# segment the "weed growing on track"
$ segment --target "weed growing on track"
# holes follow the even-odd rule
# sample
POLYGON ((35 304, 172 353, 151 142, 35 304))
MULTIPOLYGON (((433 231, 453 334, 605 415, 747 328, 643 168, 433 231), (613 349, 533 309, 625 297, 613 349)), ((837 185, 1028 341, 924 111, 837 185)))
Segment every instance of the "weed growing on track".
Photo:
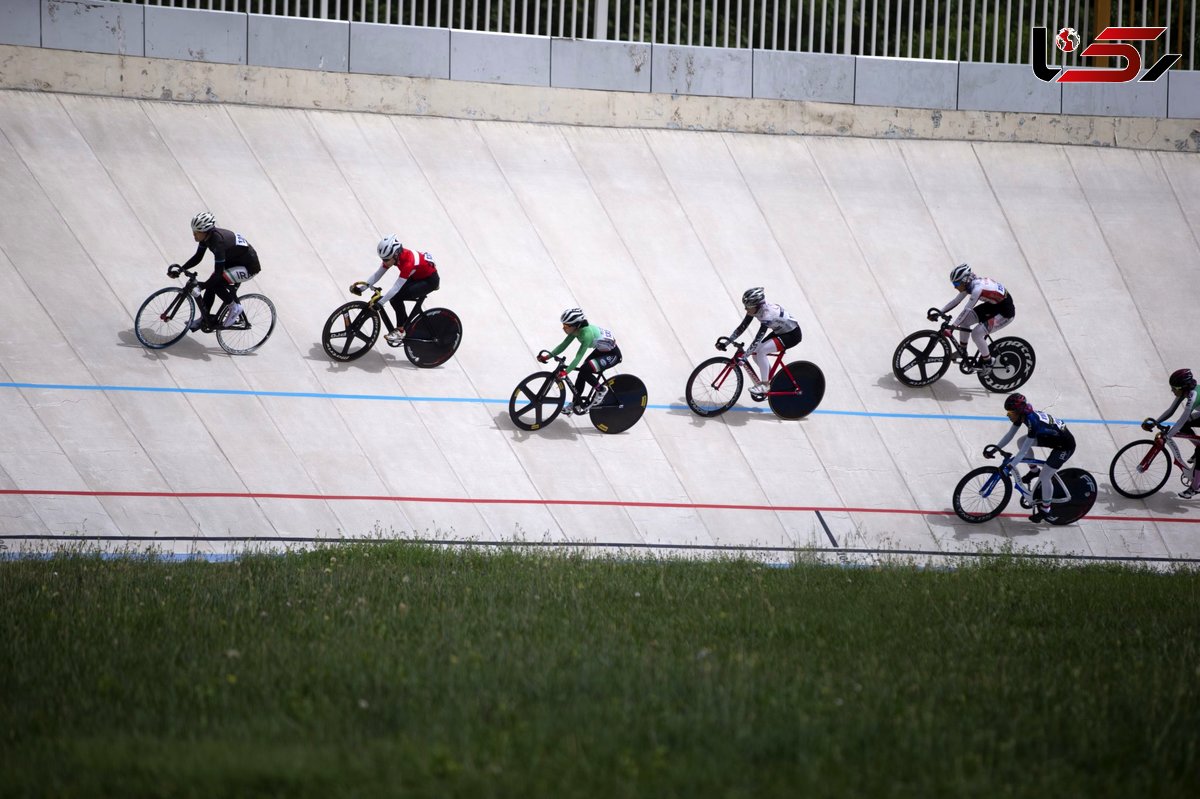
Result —
POLYGON ((1160 573, 1113 567, 1066 568, 1005 558, 949 572, 910 568, 842 569, 806 563, 780 570, 745 561, 638 561, 583 558, 568 554, 450 551, 411 545, 365 544, 284 556, 248 556, 231 564, 74 556, 0 563, 0 796, 418 795, 437 796, 667 796, 1194 795, 1200 785, 1200 579, 1195 572, 1160 573))

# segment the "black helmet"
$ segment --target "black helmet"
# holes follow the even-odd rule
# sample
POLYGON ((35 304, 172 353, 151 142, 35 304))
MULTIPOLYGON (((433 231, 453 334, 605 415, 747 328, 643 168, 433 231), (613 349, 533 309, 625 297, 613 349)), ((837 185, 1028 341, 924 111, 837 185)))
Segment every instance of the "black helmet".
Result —
POLYGON ((1182 389, 1190 391, 1196 387, 1197 383, 1192 371, 1186 368, 1179 369, 1172 373, 1169 379, 1169 384, 1172 389, 1182 389))

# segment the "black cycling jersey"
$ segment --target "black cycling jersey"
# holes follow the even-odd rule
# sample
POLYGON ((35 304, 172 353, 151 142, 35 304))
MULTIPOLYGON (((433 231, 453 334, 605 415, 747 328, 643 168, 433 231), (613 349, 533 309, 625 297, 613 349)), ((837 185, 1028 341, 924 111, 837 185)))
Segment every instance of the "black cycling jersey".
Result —
POLYGON ((190 269, 199 264, 206 250, 213 252, 215 263, 214 267, 217 272, 235 266, 246 266, 253 275, 260 270, 258 258, 254 249, 244 237, 229 230, 213 227, 205 239, 199 243, 196 253, 183 265, 185 269, 190 269))

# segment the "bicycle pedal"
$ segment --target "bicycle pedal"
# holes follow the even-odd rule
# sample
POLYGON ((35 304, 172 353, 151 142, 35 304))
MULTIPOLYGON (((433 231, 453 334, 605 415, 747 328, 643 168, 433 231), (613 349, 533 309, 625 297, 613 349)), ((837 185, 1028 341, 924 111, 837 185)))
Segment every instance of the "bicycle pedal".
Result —
POLYGON ((403 346, 403 340, 397 341, 392 341, 385 338, 385 343, 390 347, 395 348, 403 346))

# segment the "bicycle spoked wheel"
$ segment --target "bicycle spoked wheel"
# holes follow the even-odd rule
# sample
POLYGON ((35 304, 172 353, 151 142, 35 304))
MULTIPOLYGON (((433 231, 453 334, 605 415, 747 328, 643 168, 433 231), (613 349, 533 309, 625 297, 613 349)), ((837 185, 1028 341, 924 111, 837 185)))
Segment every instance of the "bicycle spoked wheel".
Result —
POLYGON ((768 392, 768 404, 776 415, 785 419, 799 419, 808 415, 817 408, 823 397, 825 389, 825 379, 819 367, 808 361, 795 361, 788 364, 772 378, 768 392))
POLYGON ((1031 345, 1025 340, 1015 337, 1006 337, 992 343, 990 349, 993 360, 991 369, 978 372, 978 378, 983 386, 990 391, 998 393, 1005 393, 1013 391, 1025 384, 1032 377, 1036 364, 1036 355, 1031 345))
POLYGON ((1044 517, 1047 522, 1053 525, 1063 525, 1070 524, 1080 519, 1090 511, 1098 496, 1098 488, 1094 477, 1084 469, 1072 468, 1059 471, 1057 476, 1062 479, 1071 497, 1069 501, 1052 503, 1051 512, 1044 517))
POLYGON ((242 305, 242 313, 229 326, 218 328, 216 335, 218 343, 228 354, 247 354, 254 351, 267 341, 274 329, 276 321, 275 307, 270 299, 260 294, 248 294, 238 298, 238 302, 242 305))
POLYGON ((407 358, 415 365, 421 368, 430 368, 438 366, 449 360, 455 353, 461 341, 462 326, 459 317, 452 311, 442 308, 427 309, 413 321, 406 332, 404 340, 404 348, 407 358))
POLYGON ((1010 500, 1013 489, 1010 477, 1002 473, 997 466, 984 466, 971 471, 958 482, 953 492, 953 508, 960 519, 969 523, 979 523, 991 520, 1002 512, 1010 500))
POLYGON ((685 389, 685 395, 688 406, 697 415, 708 418, 717 416, 725 412, 735 404, 743 387, 743 377, 741 369, 737 368, 731 358, 719 356, 706 360, 695 368, 689 377, 685 389))
POLYGON ((1139 440, 1122 447, 1113 458, 1109 468, 1110 481, 1116 491, 1124 497, 1138 499, 1147 497, 1155 493, 1163 487, 1171 474, 1172 466, 1172 459, 1165 448, 1160 448, 1151 459, 1152 452, 1157 446, 1154 440, 1139 440))
POLYGON ((523 430, 530 431, 539 429, 554 420, 561 412, 566 394, 566 386, 555 377, 553 372, 539 372, 528 376, 518 384, 509 401, 509 415, 514 425, 523 430))
POLYGON ((342 362, 352 361, 366 354, 375 344, 379 336, 381 324, 378 312, 365 301, 351 301, 336 309, 327 320, 322 331, 322 345, 325 352, 331 359, 342 362))
POLYGON ((187 333, 196 313, 195 300, 181 288, 170 287, 154 292, 144 301, 135 317, 135 336, 144 346, 151 349, 161 349, 176 343, 187 333))
POLYGON ((606 382, 609 390, 602 402, 590 409, 589 416, 593 425, 603 433, 614 434, 623 432, 633 426, 643 416, 648 400, 648 394, 644 383, 638 377, 628 374, 621 374, 609 378, 606 382))
POLYGON ((949 368, 951 361, 950 343, 938 331, 923 330, 914 333, 903 339, 894 352, 892 367, 894 375, 899 382, 910 387, 921 387, 931 384, 941 378, 949 368))

